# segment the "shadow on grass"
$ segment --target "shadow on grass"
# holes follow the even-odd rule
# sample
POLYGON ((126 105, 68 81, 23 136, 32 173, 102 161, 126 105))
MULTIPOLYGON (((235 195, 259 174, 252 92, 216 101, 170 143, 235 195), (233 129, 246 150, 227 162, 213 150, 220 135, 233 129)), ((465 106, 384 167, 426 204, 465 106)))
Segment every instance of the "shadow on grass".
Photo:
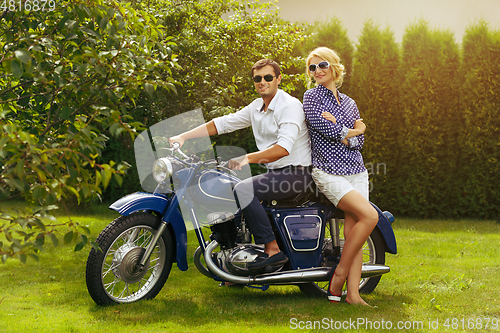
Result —
POLYGON ((126 325, 132 325, 137 324, 148 325, 156 323, 174 323, 187 329, 196 331, 209 324, 220 325, 220 327, 251 324, 256 326, 289 325, 292 318, 300 318, 300 320, 320 321, 324 318, 330 318, 337 321, 377 316, 387 317, 397 315, 399 321, 411 317, 405 315, 406 305, 413 303, 410 297, 401 295, 387 296, 381 293, 375 293, 365 297, 370 303, 377 304, 379 308, 368 308, 360 306, 352 306, 344 303, 332 305, 324 298, 310 297, 300 292, 298 288, 293 286, 272 286, 267 292, 246 288, 240 289, 211 287, 205 284, 187 295, 169 288, 166 294, 162 292, 156 299, 132 304, 107 307, 92 306, 89 310, 96 320, 108 323, 119 322, 126 325))

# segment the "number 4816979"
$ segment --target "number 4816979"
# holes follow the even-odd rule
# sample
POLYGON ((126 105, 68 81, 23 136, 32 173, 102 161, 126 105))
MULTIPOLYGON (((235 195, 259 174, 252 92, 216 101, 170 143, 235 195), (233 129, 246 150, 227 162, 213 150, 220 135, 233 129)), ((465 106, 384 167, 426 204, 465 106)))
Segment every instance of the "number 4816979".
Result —
POLYGON ((24 0, 26 1, 18 0, 0 0, 1 4, 0 9, 2 11, 44 11, 52 11, 55 9, 56 3, 54 0, 24 0))

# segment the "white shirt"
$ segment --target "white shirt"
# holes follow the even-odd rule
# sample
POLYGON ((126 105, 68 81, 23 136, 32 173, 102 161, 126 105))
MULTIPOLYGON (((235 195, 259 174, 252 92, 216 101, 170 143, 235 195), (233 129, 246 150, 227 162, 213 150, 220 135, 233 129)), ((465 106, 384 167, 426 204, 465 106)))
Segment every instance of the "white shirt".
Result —
POLYGON ((309 136, 302 104, 298 99, 281 90, 279 89, 273 98, 266 112, 262 111, 264 103, 263 98, 258 98, 238 112, 217 118, 213 120, 219 134, 229 133, 252 125, 253 132, 257 146, 260 151, 268 148, 276 144, 286 149, 289 154, 276 161, 272 162, 266 164, 267 168, 274 169, 285 167, 290 165, 297 166, 307 166, 311 165, 311 153, 309 136))

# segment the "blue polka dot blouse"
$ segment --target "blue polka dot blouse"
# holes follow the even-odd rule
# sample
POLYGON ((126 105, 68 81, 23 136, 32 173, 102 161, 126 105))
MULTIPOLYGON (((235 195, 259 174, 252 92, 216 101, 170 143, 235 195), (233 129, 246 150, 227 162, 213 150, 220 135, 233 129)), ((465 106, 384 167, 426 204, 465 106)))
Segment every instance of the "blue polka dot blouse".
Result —
POLYGON ((312 158, 312 162, 313 166, 331 174, 338 175, 351 175, 360 173, 366 170, 360 150, 364 143, 364 135, 348 138, 349 146, 342 143, 348 133, 349 129, 353 129, 355 121, 360 118, 359 111, 355 102, 348 96, 339 92, 340 106, 338 103, 332 91, 321 85, 304 92, 303 105, 307 124, 311 140, 312 158), (336 123, 326 119, 320 115, 325 111, 330 112, 336 119, 336 123))

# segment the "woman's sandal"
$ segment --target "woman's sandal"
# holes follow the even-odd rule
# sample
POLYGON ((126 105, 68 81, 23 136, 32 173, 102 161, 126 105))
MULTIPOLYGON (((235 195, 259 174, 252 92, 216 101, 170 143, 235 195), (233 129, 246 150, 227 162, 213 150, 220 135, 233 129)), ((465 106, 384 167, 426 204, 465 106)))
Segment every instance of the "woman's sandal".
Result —
POLYGON ((334 278, 335 274, 335 272, 333 273, 328 286, 327 297, 331 304, 332 303, 338 303, 342 300, 341 299, 342 294, 338 295, 333 295, 330 290, 330 287, 334 278))
POLYGON ((328 299, 330 302, 331 303, 339 303, 341 300, 341 295, 332 295, 330 291, 328 291, 327 295, 328 299))

